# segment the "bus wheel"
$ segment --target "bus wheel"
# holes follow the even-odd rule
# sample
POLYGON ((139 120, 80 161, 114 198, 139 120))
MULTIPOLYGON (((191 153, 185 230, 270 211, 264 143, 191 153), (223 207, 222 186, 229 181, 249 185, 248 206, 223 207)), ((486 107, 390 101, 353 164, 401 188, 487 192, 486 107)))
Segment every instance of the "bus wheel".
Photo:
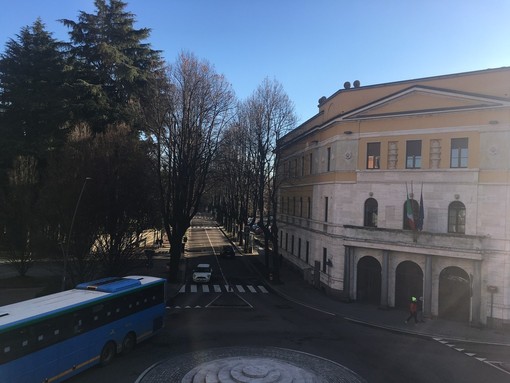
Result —
POLYGON ((124 338, 122 344, 122 354, 127 354, 131 352, 135 346, 136 342, 136 338, 134 333, 130 331, 124 338))
POLYGON ((101 352, 100 359, 100 364, 101 366, 105 366, 111 363, 114 358, 116 354, 116 347, 114 342, 110 341, 110 342, 106 343, 103 348, 101 352))

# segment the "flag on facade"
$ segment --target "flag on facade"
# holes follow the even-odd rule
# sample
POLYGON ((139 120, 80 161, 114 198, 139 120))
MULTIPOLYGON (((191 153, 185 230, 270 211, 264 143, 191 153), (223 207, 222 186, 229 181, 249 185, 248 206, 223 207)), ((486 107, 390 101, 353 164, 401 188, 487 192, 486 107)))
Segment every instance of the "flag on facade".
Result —
POLYGON ((408 221, 409 227, 413 230, 417 229, 416 228, 414 220, 414 217, 413 210, 411 202, 409 198, 409 194, 407 188, 407 182, 406 184, 406 192, 407 196, 406 205, 406 216, 408 221))
POLYGON ((422 185, 420 199, 419 209, 419 213, 416 224, 416 229, 422 232, 424 219, 424 214, 423 195, 423 183, 422 185))

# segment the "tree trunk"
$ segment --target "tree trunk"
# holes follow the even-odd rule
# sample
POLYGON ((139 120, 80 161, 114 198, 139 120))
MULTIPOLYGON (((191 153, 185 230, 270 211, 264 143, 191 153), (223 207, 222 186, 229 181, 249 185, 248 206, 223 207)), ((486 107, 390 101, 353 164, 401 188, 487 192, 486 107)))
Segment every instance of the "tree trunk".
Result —
POLYGON ((182 254, 182 241, 183 235, 175 234, 170 235, 170 262, 168 276, 168 280, 171 282, 176 282, 180 280, 180 272, 179 267, 182 254))

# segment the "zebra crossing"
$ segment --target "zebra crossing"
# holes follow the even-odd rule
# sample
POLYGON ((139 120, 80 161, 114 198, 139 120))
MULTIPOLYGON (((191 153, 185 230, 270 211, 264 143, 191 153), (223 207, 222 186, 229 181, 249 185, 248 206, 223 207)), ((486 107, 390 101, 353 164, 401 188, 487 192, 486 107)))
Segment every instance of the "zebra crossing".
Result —
POLYGON ((191 225, 190 228, 193 229, 217 229, 218 227, 219 226, 211 225, 206 226, 202 225, 191 225))
POLYGON ((257 285, 227 284, 185 284, 180 288, 179 293, 221 293, 225 292, 246 293, 252 293, 254 294, 259 293, 266 294, 270 292, 262 285, 257 285))

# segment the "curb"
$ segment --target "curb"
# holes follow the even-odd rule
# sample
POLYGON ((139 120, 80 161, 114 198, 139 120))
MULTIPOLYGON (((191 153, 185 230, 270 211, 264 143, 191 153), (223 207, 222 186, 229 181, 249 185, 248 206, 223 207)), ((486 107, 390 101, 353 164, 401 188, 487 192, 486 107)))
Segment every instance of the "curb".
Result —
POLYGON ((268 281, 252 263, 243 260, 248 266, 250 268, 258 274, 266 287, 273 292, 283 298, 289 301, 307 308, 329 315, 334 316, 338 316, 338 314, 333 313, 317 307, 310 305, 309 304, 298 300, 289 296, 276 287, 268 281))
POLYGON ((357 319, 350 317, 343 317, 346 321, 363 326, 375 328, 383 330, 394 333, 409 335, 410 336, 428 339, 440 338, 458 342, 478 344, 498 346, 510 347, 510 343, 505 343, 495 342, 476 340, 468 338, 461 338, 447 335, 427 333, 422 333, 415 331, 407 330, 395 327, 382 325, 357 319))
POLYGON ((342 317, 348 322, 368 327, 384 330, 390 332, 399 334, 403 334, 415 337, 422 338, 430 339, 436 337, 441 337, 436 335, 420 333, 415 331, 406 330, 390 326, 381 325, 349 317, 342 317))

